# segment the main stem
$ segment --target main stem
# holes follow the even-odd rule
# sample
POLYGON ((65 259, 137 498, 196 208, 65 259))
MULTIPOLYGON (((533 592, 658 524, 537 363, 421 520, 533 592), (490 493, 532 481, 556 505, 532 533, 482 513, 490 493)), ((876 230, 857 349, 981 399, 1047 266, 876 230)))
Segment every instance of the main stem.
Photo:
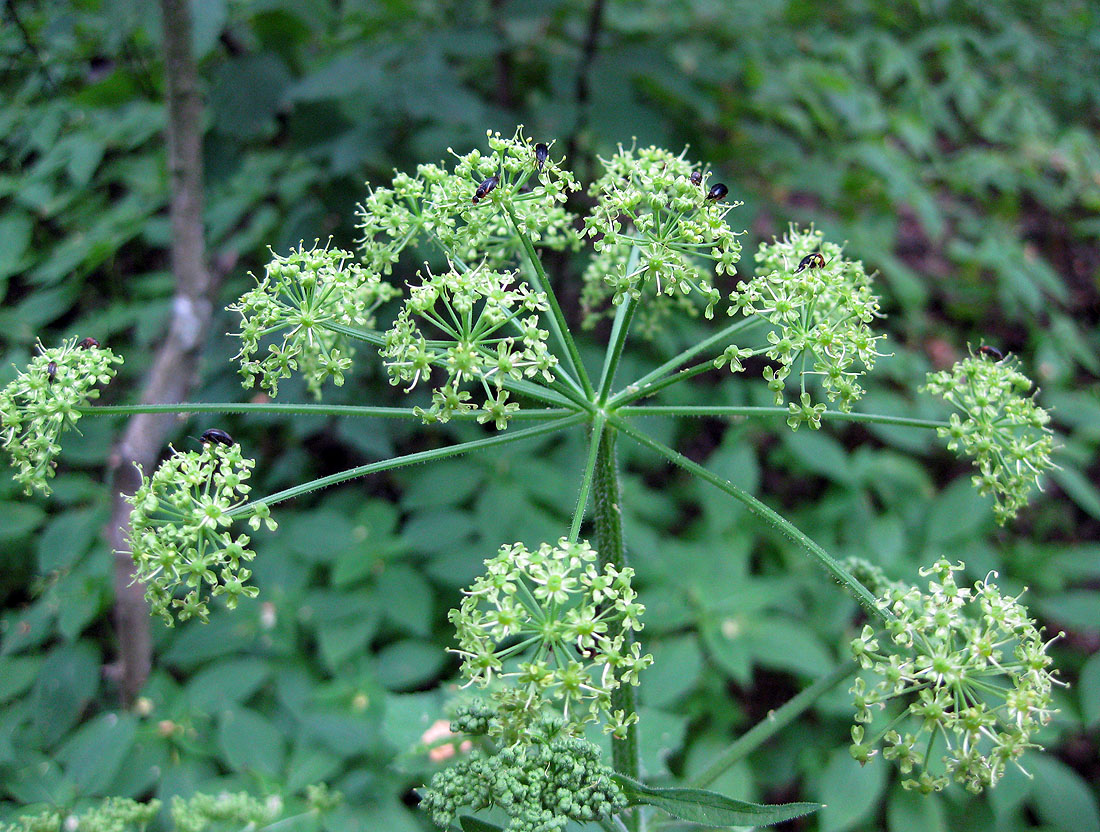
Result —
MULTIPOLYGON (((599 425, 596 429, 604 430, 598 445, 593 490, 595 510, 594 518, 601 570, 608 563, 620 570, 628 565, 622 534, 622 518, 615 449, 616 431, 599 425)), ((640 779, 639 742, 637 724, 631 724, 624 739, 612 739, 612 763, 615 770, 636 780, 640 779)), ((634 685, 624 684, 611 693, 611 709, 629 714, 636 712, 634 685)), ((635 809, 626 819, 628 828, 634 832, 642 829, 640 809, 635 809)), ((624 651, 629 649, 629 643, 623 646, 624 651)))

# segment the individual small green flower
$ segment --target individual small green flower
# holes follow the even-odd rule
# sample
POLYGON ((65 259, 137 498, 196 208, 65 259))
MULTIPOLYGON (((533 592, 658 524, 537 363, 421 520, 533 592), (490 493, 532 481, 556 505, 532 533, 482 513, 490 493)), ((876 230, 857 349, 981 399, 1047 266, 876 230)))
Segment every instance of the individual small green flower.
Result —
MULTIPOLYGON (((141 485, 129 501, 133 506, 129 542, 135 567, 134 578, 144 584, 152 612, 161 616, 170 627, 173 623, 173 609, 180 620, 196 617, 207 621, 209 596, 223 595, 230 610, 244 597, 255 597, 259 590, 246 584, 252 573, 241 564, 254 558, 248 535, 233 536, 229 528, 235 518, 230 512, 242 505, 251 488, 246 482, 255 461, 243 457, 239 444, 228 446, 207 442, 201 451, 177 452, 163 462, 149 479, 143 475, 141 485), (188 590, 183 598, 172 597, 179 586, 188 590)), ((254 504, 244 516, 253 530, 264 524, 270 529, 277 528, 265 504, 254 504)))
POLYGON ((398 295, 399 290, 382 280, 378 274, 350 261, 353 255, 343 250, 301 246, 285 257, 276 255, 266 268, 264 278, 229 309, 242 315, 241 329, 240 372, 246 378, 242 385, 251 388, 259 378, 260 385, 273 396, 277 395, 279 379, 289 378, 296 369, 301 371, 312 394, 320 399, 322 384, 330 377, 339 387, 350 367, 354 351, 348 336, 328 328, 332 324, 370 329, 375 325, 374 312, 383 303, 398 295), (261 341, 276 335, 263 358, 259 356, 261 341))
POLYGON ((373 188, 358 212, 362 258, 371 268, 388 274, 404 249, 423 240, 441 248, 451 258, 500 270, 514 267, 524 248, 508 213, 513 212, 520 230, 541 247, 558 250, 578 247, 581 239, 574 229, 574 217, 564 209, 568 193, 579 188, 570 172, 551 156, 539 168, 533 141, 523 136, 521 125, 510 139, 491 131, 487 133, 489 153, 476 149, 464 155, 457 155, 453 173, 441 165, 419 165, 415 176, 397 173, 390 188, 373 188), (474 201, 480 187, 491 180, 493 185, 474 201))
POLYGON ((949 426, 938 430, 940 437, 948 439, 949 450, 973 458, 978 471, 972 480, 981 493, 995 495, 994 511, 997 522, 1003 525, 1024 506, 1043 472, 1055 467, 1051 459, 1054 443, 1049 414, 1035 404, 1031 381, 1017 369, 1016 360, 1010 357, 1001 361, 979 354, 958 362, 949 370, 929 374, 923 390, 941 397, 960 412, 951 414, 949 426))
POLYGON ((60 452, 59 436, 67 429, 74 428, 81 415, 80 410, 100 395, 96 385, 108 383, 116 374, 115 365, 122 363, 122 358, 113 354, 111 350, 97 345, 78 346, 75 338, 57 347, 46 349, 38 344, 39 354, 33 358, 26 371, 22 372, 0 392, 0 435, 16 469, 15 478, 29 495, 35 487, 47 495, 52 492, 47 480, 55 476, 55 458, 60 452))
MULTIPOLYGON (((490 753, 475 751, 468 757, 433 776, 430 785, 423 789, 421 806, 440 827, 449 828, 463 807, 472 812, 496 806, 509 815, 508 832, 561 832, 570 821, 585 823, 606 818, 626 808, 627 800, 612 778, 613 770, 601 761, 598 747, 585 739, 569 735, 560 720, 541 720, 532 724, 523 739, 490 753)), ((452 730, 473 735, 485 734, 491 719, 486 715, 482 720, 457 718, 452 724, 452 730)))
POLYGON ((634 570, 606 564, 602 570, 596 566, 597 554, 586 542, 570 543, 564 537, 554 546, 545 542, 533 553, 520 543, 502 546, 496 557, 486 560, 487 573, 472 584, 458 609, 452 610, 449 617, 455 627, 463 673, 470 681, 486 687, 498 676, 506 686, 494 695, 528 722, 539 716, 545 703, 552 702, 561 710, 568 728, 575 729, 586 722, 604 720, 606 729, 620 736, 638 715, 611 712, 611 692, 625 684, 637 685, 639 673, 652 663, 652 655, 643 655, 630 635, 642 628, 640 617, 644 610, 631 584, 634 570))
POLYGON ((591 326, 600 315, 596 310, 610 297, 616 306, 627 297, 641 298, 644 293, 653 293, 653 300, 639 307, 637 315, 645 332, 653 333, 662 319, 679 310, 696 312, 691 296, 702 298, 707 319, 722 295, 712 284, 712 272, 734 276, 742 247, 726 221, 726 215, 736 204, 707 199, 708 181, 705 176, 699 185, 690 181, 695 166, 680 155, 656 147, 623 149, 608 159, 601 159, 605 172, 588 190, 598 203, 585 221, 586 235, 596 238, 595 253, 585 274, 582 302, 588 314, 586 324, 591 326))
POLYGON ((420 286, 411 286, 408 297, 392 328, 386 333, 381 353, 393 385, 407 384, 406 391, 429 381, 434 369, 446 373, 446 380, 434 389, 431 408, 419 411, 425 422, 446 422, 455 414, 476 409, 464 384, 480 385, 484 396, 484 413, 479 421, 492 421, 502 430, 519 405, 507 402, 506 381, 537 377, 547 382, 554 381, 552 370, 558 362, 547 347, 548 332, 539 328, 538 313, 547 307, 546 295, 531 291, 526 284, 514 285, 514 276, 480 268, 433 273, 425 267, 420 286), (426 323, 443 338, 427 339, 420 327, 426 323))
POLYGON ((855 659, 871 677, 859 676, 851 689, 856 708, 852 755, 865 763, 881 740, 884 757, 895 762, 903 774, 919 773, 903 781, 904 788, 924 791, 941 790, 953 779, 975 794, 999 781, 1009 763, 1015 763, 1032 744, 1031 735, 1051 718, 1051 688, 1056 683, 1043 636, 1016 597, 1005 597, 988 578, 970 588, 958 586, 953 574, 964 568, 942 559, 919 574, 932 577, 926 593, 896 583, 877 603, 889 617, 881 637, 869 624, 851 644, 855 659), (868 741, 865 735, 875 710, 884 710, 892 699, 906 706, 889 723, 876 739, 868 741), (913 730, 900 732, 907 716, 913 730), (942 755, 938 764, 932 758, 934 753, 942 755))
POLYGON ((225 829, 224 824, 231 824, 235 828, 258 829, 270 824, 282 814, 282 800, 276 796, 262 801, 246 793, 196 794, 186 800, 178 796, 172 798, 171 813, 177 832, 206 832, 211 829, 225 829))
POLYGON ((807 389, 807 376, 818 375, 827 399, 846 412, 864 393, 858 379, 872 368, 878 355, 877 344, 885 335, 876 335, 868 325, 879 315, 879 301, 870 291, 870 279, 860 262, 843 259, 840 246, 823 241, 820 231, 799 231, 792 227, 784 239, 761 245, 757 253, 758 275, 751 280, 740 282, 730 298, 729 314, 760 315, 774 326, 765 355, 780 366, 767 366, 763 374, 778 406, 784 404, 787 379, 793 368, 800 378, 799 402, 790 406, 789 424, 794 428, 804 422, 819 428, 822 409, 816 409, 807 389), (820 261, 799 268, 805 257, 820 252, 820 261))

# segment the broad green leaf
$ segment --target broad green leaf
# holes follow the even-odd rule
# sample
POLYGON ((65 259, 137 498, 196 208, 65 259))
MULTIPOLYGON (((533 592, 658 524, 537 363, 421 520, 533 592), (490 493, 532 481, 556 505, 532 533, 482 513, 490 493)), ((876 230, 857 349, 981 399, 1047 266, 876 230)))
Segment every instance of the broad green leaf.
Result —
POLYGON ((217 743, 222 760, 234 770, 241 772, 255 772, 272 776, 281 773, 285 752, 283 733, 266 717, 247 708, 235 707, 224 711, 218 716, 217 743))
POLYGON ((840 832, 851 828, 869 815, 877 805, 887 781, 887 767, 881 759, 874 759, 862 768, 851 756, 845 746, 833 751, 828 765, 820 779, 816 792, 819 797, 826 805, 821 815, 821 832, 840 832))
POLYGON ((106 713, 82 726, 60 749, 57 756, 64 763, 67 776, 71 779, 81 794, 102 794, 130 755, 137 729, 137 719, 131 714, 106 713))
POLYGON ((392 625, 423 637, 430 636, 434 611, 434 595, 431 585, 416 571, 404 564, 395 564, 388 567, 379 575, 373 596, 377 604, 392 625))
POLYGON ((823 807, 815 803, 799 803, 764 805, 735 800, 714 792, 700 789, 674 788, 650 788, 622 774, 614 774, 613 778, 620 786, 631 805, 647 804, 660 809, 677 818, 710 827, 727 826, 767 826, 783 822, 818 811, 823 807))
POLYGON ((1069 832, 1100 832, 1100 811, 1095 794, 1088 783, 1079 773, 1050 754, 1031 755, 1023 764, 1034 775, 1034 787, 1032 791, 1032 800, 1038 818, 1051 827, 1069 832))
POLYGON ((1081 671, 1078 684, 1078 694, 1080 702, 1083 720, 1086 725, 1092 725, 1100 720, 1100 653, 1095 653, 1087 661, 1081 671))
POLYGON ((1036 605, 1050 622, 1071 629, 1088 633, 1100 632, 1100 591, 1083 589, 1069 591, 1059 595, 1049 596, 1038 601, 1036 605))
POLYGON ((100 675, 100 659, 96 650, 85 641, 74 644, 61 646, 52 650, 44 661, 32 693, 35 710, 35 723, 44 740, 48 743, 56 742, 77 723, 85 708, 98 691, 100 675))
POLYGON ((447 654, 437 645, 426 640, 404 639, 382 648, 375 657, 375 669, 379 682, 390 690, 399 691, 417 687, 435 678, 447 659, 447 654))
POLYGON ((0 657, 0 704, 5 703, 22 693, 34 682, 42 663, 42 657, 38 655, 31 656, 8 656, 0 657))
POLYGON ((943 800, 936 794, 924 795, 895 786, 891 793, 887 807, 887 826, 890 832, 910 832, 917 830, 924 832, 949 832, 950 828, 944 815, 943 800))
POLYGON ((651 649, 655 662, 647 671, 645 677, 645 697, 647 703, 657 707, 667 706, 673 704, 696 685, 703 668, 702 652, 695 635, 685 635, 662 640, 654 644, 651 649))
POLYGON ((192 706, 200 711, 207 712, 246 702, 271 675, 272 669, 268 662, 254 658, 232 658, 215 662, 204 668, 191 679, 187 686, 187 694, 192 706))
POLYGON ((41 573, 46 574, 52 571, 71 567, 86 551, 98 534, 100 527, 106 518, 103 512, 93 509, 79 509, 65 512, 57 516, 48 523, 39 536, 37 548, 38 566, 41 573))

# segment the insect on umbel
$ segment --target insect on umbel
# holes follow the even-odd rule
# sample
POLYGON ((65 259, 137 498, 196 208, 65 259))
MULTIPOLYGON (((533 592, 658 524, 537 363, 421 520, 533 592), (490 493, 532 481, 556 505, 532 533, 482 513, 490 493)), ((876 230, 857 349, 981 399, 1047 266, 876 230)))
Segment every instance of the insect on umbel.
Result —
POLYGON ((47 367, 47 371, 48 383, 53 384, 55 380, 58 368, 56 362, 50 361, 47 367))
POLYGON ((797 274, 807 269, 815 269, 822 268, 826 263, 823 255, 819 252, 814 252, 801 259, 794 273, 797 274))
POLYGON ((214 443, 227 446, 231 446, 235 443, 233 439, 228 433, 223 430, 215 428, 209 428, 201 434, 200 441, 204 444, 214 443))
POLYGON ((492 190, 496 188, 499 183, 499 178, 495 175, 486 179, 478 186, 472 199, 472 203, 476 205, 489 194, 492 190))
POLYGON ((101 346, 95 338, 87 337, 79 342, 78 347, 86 350, 94 347, 97 348, 101 346))
POLYGON ((690 175, 690 180, 693 185, 697 186, 701 185, 703 176, 702 171, 698 170, 694 170, 690 175))
POLYGON ((539 142, 541 143, 536 144, 534 152, 535 152, 536 167, 540 172, 542 170, 548 158, 549 150, 547 144, 539 142))
POLYGON ((1004 359, 1004 355, 1001 350, 991 346, 983 344, 977 350, 978 354, 989 358, 996 362, 1000 362, 1004 359))
POLYGON ((728 193, 728 187, 721 183, 716 183, 711 188, 705 198, 708 201, 718 201, 724 198, 728 193))

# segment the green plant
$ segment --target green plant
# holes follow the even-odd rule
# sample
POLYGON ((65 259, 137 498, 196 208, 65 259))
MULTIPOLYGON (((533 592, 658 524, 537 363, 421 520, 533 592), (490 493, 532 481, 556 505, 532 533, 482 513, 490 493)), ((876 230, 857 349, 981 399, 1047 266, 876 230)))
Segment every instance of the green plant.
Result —
MULTIPOLYGON (((905 692, 922 695, 904 714, 920 717, 930 739, 919 759, 923 776, 905 785, 928 790, 945 787, 950 775, 973 789, 992 784, 1030 742, 1030 730, 1051 716, 1047 645, 1022 607, 986 580, 977 587, 984 625, 963 619, 959 609, 966 595, 941 561, 929 596, 883 585, 870 587, 794 524, 741 487, 638 428, 640 416, 784 419, 795 430, 836 420, 938 431, 978 461, 978 486, 999 496, 997 519, 1005 523, 1023 503, 1028 488, 1050 464, 1052 442, 1044 413, 1025 395, 1031 387, 1012 365, 980 352, 928 384, 967 415, 943 421, 857 412, 864 377, 880 358, 879 305, 864 269, 815 231, 795 229, 758 251, 759 274, 732 287, 728 310, 735 320, 622 386, 616 381, 632 324, 639 319, 648 331, 676 313, 712 315, 721 298, 713 274, 733 276, 741 249, 727 218, 733 207, 700 166, 659 148, 619 148, 589 191, 597 202, 583 226, 597 253, 585 275, 589 312, 610 301, 611 328, 599 375, 591 374, 535 247, 579 248, 583 237, 561 206, 577 185, 558 159, 541 157, 519 130, 511 139, 490 132, 487 151, 460 155, 452 170, 432 164, 372 192, 361 210, 361 267, 344 251, 305 247, 275 261, 240 304, 242 374, 274 393, 279 379, 301 372, 315 391, 349 370, 351 340, 376 347, 394 386, 432 388, 411 407, 253 402, 101 407, 69 403, 79 416, 161 411, 326 414, 414 419, 429 425, 464 419, 494 426, 496 434, 384 459, 245 501, 252 462, 227 435, 196 452, 176 453, 146 480, 133 499, 132 554, 153 608, 168 621, 208 615, 209 596, 225 595, 228 606, 251 594, 248 539, 229 535, 232 521, 269 522, 268 507, 358 477, 574 429, 584 432, 586 449, 571 526, 556 544, 504 544, 452 614, 465 678, 486 692, 485 702, 462 711, 451 728, 476 744, 469 758, 431 780, 424 798, 437 820, 483 830, 492 824, 457 814, 462 806, 503 808, 516 831, 559 829, 570 819, 642 829, 654 808, 684 820, 711 825, 769 825, 817 810, 818 804, 763 805, 739 801, 702 789, 856 669, 843 665, 715 759, 691 788, 658 788, 642 783, 635 693, 653 659, 641 644, 646 609, 637 599, 624 540, 617 446, 624 437, 702 480, 782 534, 859 601, 872 624, 853 645, 862 667, 886 678, 885 689, 858 679, 854 756, 866 762, 880 739, 905 773, 917 763, 909 742, 897 739, 893 721, 864 743, 869 709, 905 692), (712 370, 744 371, 759 364, 775 407, 636 403, 712 370), (446 264, 422 270, 387 330, 373 328, 381 304, 397 295, 381 276, 413 244, 436 248, 446 264), (584 731, 596 724, 612 737, 610 771, 584 731), (1007 676, 1003 688, 981 679, 991 667, 1007 676), (581 538, 591 501, 593 546, 581 538), (252 358, 268 344, 270 363, 252 358), (955 649, 973 660, 960 666, 955 649), (492 792, 477 784, 495 777, 492 792)), ((56 353, 56 379, 43 381, 41 359, 5 391, 4 443, 16 454, 47 413, 39 396, 75 383, 75 350, 56 353)), ((35 465, 26 483, 45 488, 46 467, 35 465)))

